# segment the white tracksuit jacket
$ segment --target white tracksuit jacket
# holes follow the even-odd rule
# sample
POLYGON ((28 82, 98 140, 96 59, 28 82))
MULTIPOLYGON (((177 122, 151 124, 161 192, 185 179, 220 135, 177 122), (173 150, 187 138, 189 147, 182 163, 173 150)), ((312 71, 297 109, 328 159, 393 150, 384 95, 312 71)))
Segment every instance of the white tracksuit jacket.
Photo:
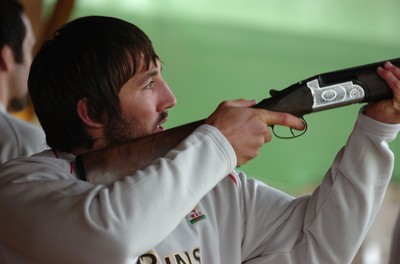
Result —
POLYGON ((15 117, 6 112, 5 107, 0 103, 0 164, 13 158, 23 156, 28 156, 43 150, 46 149, 45 139, 45 135, 42 129, 22 120, 15 117))
POLYGON ((0 263, 100 264, 138 263, 191 264, 279 263, 334 264, 350 263, 356 253, 374 218, 382 201, 392 173, 394 158, 386 143, 393 140, 400 129, 400 125, 389 125, 380 123, 360 114, 354 129, 345 147, 340 151, 319 187, 312 195, 296 198, 290 196, 255 180, 249 179, 242 173, 234 171, 236 160, 232 147, 216 128, 206 125, 201 126, 178 147, 145 169, 109 186, 95 185, 78 180, 73 165, 74 155, 47 151, 32 157, 13 160, 0 167, 0 263))

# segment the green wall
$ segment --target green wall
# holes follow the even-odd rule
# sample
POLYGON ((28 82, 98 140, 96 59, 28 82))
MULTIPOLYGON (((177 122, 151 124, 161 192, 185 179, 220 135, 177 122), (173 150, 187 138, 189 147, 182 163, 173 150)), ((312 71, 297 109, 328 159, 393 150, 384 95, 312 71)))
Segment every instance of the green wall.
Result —
MULTIPOLYGON (((96 14, 115 16, 131 21, 147 32, 164 64, 164 76, 178 99, 178 105, 170 111, 169 128, 208 116, 222 100, 241 98, 260 100, 267 97, 270 89, 280 90, 296 82, 316 74, 388 59, 400 57, 400 35, 396 27, 400 24, 400 0, 373 1, 369 0, 358 1, 336 0, 327 1, 317 0, 309 1, 255 0, 185 1, 181 0, 113 1, 96 1, 82 0, 78 1, 73 17, 96 14)), ((319 183, 338 150, 342 147, 351 130, 360 105, 347 107, 305 116, 309 126, 308 132, 300 138, 289 140, 275 139, 264 147, 257 158, 241 168, 251 177, 256 177, 272 185, 290 192, 299 192, 311 184, 319 183)), ((400 143, 398 139, 392 146, 398 157, 400 143)), ((393 179, 400 179, 398 161, 393 179)))

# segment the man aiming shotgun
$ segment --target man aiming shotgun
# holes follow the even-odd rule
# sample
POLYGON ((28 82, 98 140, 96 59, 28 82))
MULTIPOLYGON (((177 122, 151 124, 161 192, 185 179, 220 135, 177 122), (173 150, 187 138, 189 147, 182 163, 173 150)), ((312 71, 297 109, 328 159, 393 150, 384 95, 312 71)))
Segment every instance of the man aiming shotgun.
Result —
POLYGON ((255 263, 349 263, 356 253, 378 210, 391 176, 394 160, 387 143, 395 138, 400 128, 400 69, 388 62, 376 71, 385 80, 393 93, 393 98, 371 103, 362 109, 346 145, 338 154, 319 187, 312 195, 294 198, 253 179, 249 179, 235 168, 255 158, 263 144, 271 140, 269 125, 280 125, 302 130, 304 126, 302 120, 291 114, 256 108, 253 100, 238 100, 224 102, 197 128, 176 147, 147 166, 106 185, 80 180, 75 167, 75 157, 138 137, 163 131, 162 124, 167 121, 167 110, 176 104, 176 100, 161 75, 161 63, 145 33, 130 23, 115 18, 94 16, 77 19, 62 28, 41 49, 33 62, 28 83, 31 98, 51 149, 28 158, 15 159, 0 167, 0 206, 2 213, 0 220, 0 259, 5 263, 255 263))
MULTIPOLYGON (((393 94, 385 81, 375 71, 385 62, 377 62, 369 64, 316 75, 294 84, 280 91, 270 91, 272 97, 264 99, 251 107, 264 109, 272 111, 289 113, 299 117, 315 112, 362 102, 375 102, 380 100, 392 98, 393 94)), ((80 179, 94 183, 108 184, 146 167, 156 159, 163 156, 169 151, 174 148, 200 125, 204 124, 207 120, 200 120, 158 133, 150 134, 125 141, 121 144, 114 144, 98 150, 85 153, 76 157, 76 166, 80 179)), ((274 135, 280 138, 293 138, 304 134, 307 130, 307 125, 304 120, 305 128, 296 136, 291 127, 292 137, 284 137, 277 135, 274 130, 274 124, 271 125, 274 135)), ((396 65, 400 65, 400 58, 390 60, 396 65)))

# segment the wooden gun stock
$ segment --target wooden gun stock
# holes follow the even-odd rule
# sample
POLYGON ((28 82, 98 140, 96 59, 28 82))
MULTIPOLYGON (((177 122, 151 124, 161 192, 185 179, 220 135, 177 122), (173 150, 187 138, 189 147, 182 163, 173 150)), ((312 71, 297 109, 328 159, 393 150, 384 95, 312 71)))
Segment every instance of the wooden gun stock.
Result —
MULTIPOLYGON (((376 73, 376 67, 383 65, 384 61, 375 63, 318 75, 296 83, 281 91, 273 93, 271 97, 260 102, 255 107, 274 111, 290 113, 297 116, 301 116, 314 112, 362 102, 371 102, 393 97, 391 90, 387 85, 376 73)), ((200 125, 204 124, 205 120, 194 122, 173 128, 157 133, 138 138, 102 149, 86 153, 76 158, 76 166, 81 179, 96 184, 102 184, 107 185, 148 166, 156 159, 163 156, 178 145, 200 125)), ((389 60, 400 68, 400 59, 389 60)))
POLYGON ((134 139, 102 149, 93 151, 82 155, 76 158, 76 165, 80 179, 96 184, 108 184, 116 180, 122 179, 124 176, 132 174, 137 170, 144 168, 152 163, 156 158, 164 156, 169 151, 174 148, 196 129, 199 126, 206 120, 199 120, 199 121, 186 124, 157 133, 134 139))

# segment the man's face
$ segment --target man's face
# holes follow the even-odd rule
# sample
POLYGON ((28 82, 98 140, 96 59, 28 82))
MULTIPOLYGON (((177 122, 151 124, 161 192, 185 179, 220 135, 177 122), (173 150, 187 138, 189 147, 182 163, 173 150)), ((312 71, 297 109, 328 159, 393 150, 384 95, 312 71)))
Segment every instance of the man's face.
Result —
POLYGON ((145 135, 159 132, 164 130, 162 124, 167 121, 167 109, 173 107, 176 103, 176 99, 161 75, 161 66, 159 61, 156 65, 152 62, 148 70, 142 68, 139 72, 134 75, 121 89, 119 93, 119 97, 122 116, 120 120, 111 120, 108 126, 105 127, 105 134, 106 144, 109 145, 145 135))
POLYGON ((22 18, 26 28, 26 33, 22 48, 23 48, 23 63, 15 63, 15 67, 11 73, 10 90, 10 99, 8 109, 12 111, 22 110, 25 106, 27 102, 27 96, 28 92, 27 85, 27 81, 29 69, 32 62, 32 51, 35 43, 35 39, 30 21, 24 14, 22 18))

